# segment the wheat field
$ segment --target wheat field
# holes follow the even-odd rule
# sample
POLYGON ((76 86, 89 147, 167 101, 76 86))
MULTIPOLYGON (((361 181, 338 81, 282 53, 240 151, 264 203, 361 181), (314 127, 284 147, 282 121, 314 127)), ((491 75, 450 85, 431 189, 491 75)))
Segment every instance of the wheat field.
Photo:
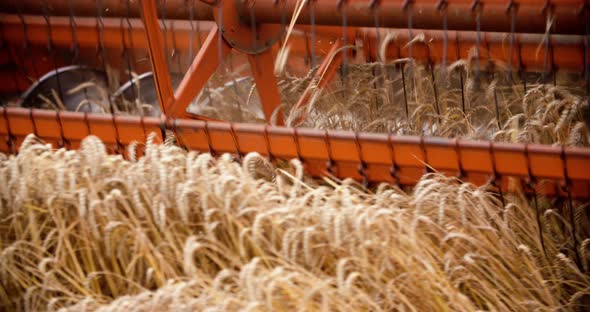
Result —
POLYGON ((279 169, 258 154, 248 154, 240 163, 227 154, 219 157, 187 151, 170 144, 156 144, 152 135, 145 144, 145 157, 124 160, 120 155, 106 155, 105 146, 95 137, 85 138, 79 151, 56 150, 30 134, 18 155, 2 156, 0 163, 0 294, 3 310, 124 311, 201 310, 206 311, 523 311, 585 310, 590 301, 588 205, 575 204, 576 226, 567 223, 556 203, 539 199, 541 241, 535 211, 524 196, 505 195, 505 206, 494 192, 433 173, 424 176, 411 191, 384 184, 368 191, 352 181, 313 180, 305 177, 302 165, 296 160, 279 169), (581 241, 577 249, 583 265, 577 268, 570 236, 572 229, 581 241))

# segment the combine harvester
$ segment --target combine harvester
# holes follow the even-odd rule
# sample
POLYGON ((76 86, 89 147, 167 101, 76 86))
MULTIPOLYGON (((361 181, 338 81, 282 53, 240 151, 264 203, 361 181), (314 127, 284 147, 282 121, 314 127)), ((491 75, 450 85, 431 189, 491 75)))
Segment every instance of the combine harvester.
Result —
MULTIPOLYGON (((512 117, 501 112, 514 102, 498 108, 502 90, 524 94, 536 87, 540 98, 551 92, 552 85, 571 87, 585 109, 585 124, 580 133, 587 141, 590 118, 590 1, 584 0, 451 0, 311 0, 307 1, 287 0, 107 0, 63 1, 12 0, 0 2, 0 93, 4 102, 0 118, 0 152, 15 155, 29 133, 58 148, 78 149, 83 139, 90 135, 100 138, 110 153, 119 153, 128 159, 127 148, 133 141, 144 142, 151 132, 159 143, 173 137, 177 145, 189 151, 207 152, 215 156, 229 153, 239 158, 254 151, 275 163, 298 158, 308 175, 317 178, 328 177, 340 181, 350 177, 369 190, 384 181, 409 190, 427 173, 438 172, 478 186, 490 184, 498 195, 523 190, 536 204, 538 196, 571 206, 566 219, 573 221, 572 201, 584 205, 590 197, 590 148, 584 143, 567 145, 563 139, 554 144, 499 142, 493 140, 494 134, 481 134, 478 140, 456 136, 445 138, 428 135, 441 127, 442 119, 434 117, 431 128, 407 130, 407 123, 385 127, 381 133, 311 127, 318 98, 334 91, 334 85, 346 86, 354 81, 354 69, 369 65, 375 78, 370 85, 396 102, 402 116, 380 116, 385 120, 421 118, 412 105, 420 74, 430 79, 424 90, 432 100, 431 113, 440 116, 452 105, 443 97, 452 92, 459 95, 458 109, 465 113, 470 97, 487 97, 495 100, 495 121, 485 128, 501 132, 512 117), (246 123, 237 118, 208 114, 219 104, 214 97, 236 96, 239 111, 249 112, 258 123, 246 123), (287 106, 282 92, 285 67, 293 75, 306 76, 304 84, 287 106), (457 67, 470 69, 469 78, 457 67), (395 83, 386 77, 398 77, 395 83)), ((567 115, 562 108, 556 114, 567 115)))

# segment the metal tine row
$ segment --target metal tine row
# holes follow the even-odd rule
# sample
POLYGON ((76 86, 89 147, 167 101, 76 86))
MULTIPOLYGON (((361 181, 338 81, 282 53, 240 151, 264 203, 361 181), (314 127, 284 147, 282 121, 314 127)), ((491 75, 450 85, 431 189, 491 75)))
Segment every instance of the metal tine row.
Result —
MULTIPOLYGON (((509 64, 510 69, 512 68, 515 57, 515 52, 518 56, 519 52, 517 48, 517 51, 513 51, 509 53, 513 57, 507 57, 506 60, 509 64)), ((553 60, 553 53, 547 53, 548 58, 545 67, 551 68, 556 67, 552 63, 556 60, 553 60)), ((510 38, 510 46, 511 46, 510 50, 514 50, 514 46, 518 44, 516 41, 515 33, 511 33, 510 38)), ((448 37, 447 30, 449 29, 443 30, 443 36, 447 38, 446 40, 443 38, 443 41, 445 41, 445 46, 449 45, 448 44, 448 37)), ((441 62, 442 61, 446 67, 447 57, 441 58, 441 62)), ((24 34, 26 36, 22 39, 26 42, 28 33, 25 29, 24 34)), ((27 26, 24 20, 21 21, 22 26, 26 29, 27 26)), ((448 47, 442 50, 444 54, 448 54, 448 47)), ((441 8, 441 16, 447 16, 444 14, 445 10, 441 8)), ((75 33, 72 37, 73 42, 77 41, 75 33)), ((550 51, 552 48, 552 42, 550 39, 549 43, 550 51)), ((78 27, 74 22, 70 27, 78 27)), ((379 10, 375 9, 375 13, 379 10)), ((316 53, 311 53, 315 56, 316 53)), ((130 23, 128 21, 128 28, 130 23)), ((51 24, 47 26, 52 27, 51 24)), ((177 40, 173 40, 174 43, 177 40)), ((23 46, 27 46, 24 43, 23 46)), ((411 58, 414 58, 413 54, 411 58)), ((315 34, 315 30, 313 33, 315 34)), ((511 11, 514 12, 514 10, 511 11)), ((514 16, 516 15, 511 15, 514 16)), ((378 35, 380 34, 375 34, 378 35)), ((62 40, 64 39, 59 39, 62 40)))
MULTIPOLYGON (((551 48, 551 37, 553 4, 549 1, 545 1, 544 6, 540 13, 547 16, 547 28, 543 39, 544 53, 541 83, 547 84, 548 66, 553 74, 553 83, 556 84, 555 66, 553 63, 555 56, 551 48)), ((471 10, 475 20, 476 30, 475 55, 474 71, 475 87, 480 88, 480 64, 482 43, 481 34, 481 16, 485 1, 474 0, 471 6, 471 10)), ((515 84, 512 72, 514 58, 514 47, 516 43, 516 19, 519 3, 509 0, 506 6, 506 13, 509 17, 510 23, 510 42, 507 77, 515 84)), ((448 21, 447 10, 449 3, 445 0, 439 0, 436 6, 442 19, 443 39, 443 52, 441 71, 441 80, 446 81, 446 68, 448 44, 448 21)), ((415 90, 413 75, 413 44, 408 44, 408 68, 406 76, 403 62, 400 66, 406 115, 409 121, 408 97, 406 77, 410 80, 410 89, 415 90)), ((311 55, 307 57, 312 60, 311 69, 315 68, 316 53, 315 48, 315 13, 316 1, 308 0, 307 4, 310 15, 312 43, 311 55)), ((407 17, 408 42, 412 42, 413 38, 412 25, 413 0, 405 0, 401 6, 407 17)), ((337 8, 341 14, 343 33, 342 38, 346 48, 347 42, 347 0, 337 0, 337 8)), ((440 109, 436 79, 434 75, 434 66, 430 61, 428 56, 427 66, 431 71, 436 113, 440 116, 440 109)), ((379 9, 381 0, 371 0, 367 6, 368 10, 373 10, 376 33, 379 37, 379 9)), ((519 61, 517 65, 523 84, 524 91, 526 94, 526 76, 524 65, 520 62, 522 58, 520 48, 517 52, 519 61)), ((498 129, 502 129, 497 92, 495 88, 493 94, 496 119, 498 129)), ((347 53, 343 53, 343 59, 341 67, 341 75, 344 86, 342 90, 346 91, 347 53)), ((461 85, 462 111, 466 114, 465 103, 465 93, 463 81, 463 73, 460 72, 461 85)), ((582 0, 581 14, 587 14, 588 4, 582 0)), ((587 63, 588 55, 587 44, 584 44, 584 63, 587 63)), ((586 64, 583 69, 584 75, 588 81, 586 64)), ((380 38, 377 36, 376 44, 380 45, 380 38)), ((491 72, 491 79, 494 80, 494 72, 491 72)), ((587 92, 590 96, 590 86, 587 92)))
POLYGON ((62 146, 75 148, 74 142, 78 142, 88 135, 95 135, 114 148, 113 152, 134 140, 142 142, 150 132, 156 131, 164 141, 166 130, 173 132, 181 146, 187 149, 217 154, 224 153, 244 154, 250 152, 257 152, 275 159, 285 159, 298 158, 308 165, 311 172, 320 176, 328 171, 329 167, 338 168, 337 176, 357 178, 375 182, 384 181, 413 184, 428 170, 456 174, 466 181, 479 176, 479 184, 486 184, 490 176, 501 181, 502 188, 508 181, 508 177, 527 179, 544 194, 562 193, 548 188, 544 180, 551 180, 568 186, 574 197, 590 198, 590 172, 585 170, 590 159, 590 151, 578 148, 558 147, 533 144, 514 144, 445 139, 429 137, 397 136, 384 134, 276 127, 258 125, 200 121, 183 119, 163 119, 152 117, 126 116, 24 109, 20 108, 3 108, 0 120, 0 136, 8 139, 2 145, 2 151, 14 152, 27 134, 34 133, 44 139, 52 140, 62 146))
MULTIPOLYGON (((104 26, 102 23, 102 19, 99 13, 99 17, 97 21, 97 26, 99 33, 100 42, 99 46, 99 50, 100 54, 104 55, 104 46, 103 41, 102 30, 104 26)), ((543 75, 546 76, 546 70, 548 61, 549 51, 549 40, 545 40, 545 56, 543 65, 545 69, 543 72, 543 75)), ((445 28, 444 37, 444 44, 445 48, 443 53, 446 55, 447 51, 446 47, 447 45, 447 31, 445 28)), ((513 49, 514 39, 514 35, 512 32, 511 37, 511 44, 510 53, 512 57, 513 49)), ((442 12, 446 6, 446 1, 441 1, 439 4, 439 8, 440 8, 442 12)), ((51 41, 52 43, 51 35, 51 31, 49 23, 48 24, 48 28, 49 40, 50 44, 47 46, 51 47, 51 41)), ((477 35, 477 51, 479 51, 480 41, 480 34, 478 30, 477 35)), ((410 59, 413 59, 412 50, 412 45, 409 45, 409 50, 410 59)), ((516 7, 511 1, 509 5, 510 10, 508 11, 512 12, 516 11, 511 9, 512 7, 516 7)), ((411 26, 411 14, 408 14, 408 26, 411 26)), ((477 2, 476 4, 475 2, 474 8, 476 8, 481 6, 481 2, 477 2)), ((346 54, 344 54, 344 56, 343 67, 346 67, 346 54)), ((408 30, 410 35, 409 39, 411 40, 412 37, 411 33, 412 31, 410 27, 408 30)), ((446 58, 445 56, 443 59, 443 72, 444 70, 444 62, 446 62, 446 58)), ((343 28, 347 27, 346 26, 345 22, 346 20, 347 19, 343 18, 344 23, 343 28)), ((411 5, 411 1, 407 1, 408 7, 412 6, 411 5)), ((378 5, 375 5, 373 1, 370 6, 378 7, 378 5)), ((404 81, 404 90, 405 88, 405 77, 401 77, 404 81)), ((496 103, 496 114, 498 114, 498 108, 496 103)), ((444 17, 444 21, 446 21, 446 14, 442 14, 445 18, 444 17)), ((315 31, 312 31, 312 36, 316 37, 315 36, 315 31)), ((508 62, 512 63, 512 58, 511 56, 508 62)), ((512 30, 514 27, 514 23, 512 23, 511 28, 512 30)), ((74 39, 75 37, 75 32, 73 31, 72 31, 74 39)), ((409 72, 410 74, 410 79, 411 77, 412 69, 411 71, 411 68, 409 72)), ((436 90, 436 85, 434 85, 435 90, 435 94, 437 93, 436 90)), ((436 96, 436 99, 438 103, 438 96, 436 96)), ((410 67, 412 66, 412 62, 410 62, 410 67)), ((405 102, 407 103, 407 98, 405 98, 405 102)), ((100 8, 100 0, 99 3, 98 1, 99 5, 98 7, 100 8)), ((411 11, 411 7, 407 10, 411 11)), ((512 14, 513 18, 516 14, 512 14)), ((315 58, 315 54, 311 58, 315 58)), ((104 64, 104 60, 103 61, 103 66, 107 66, 105 65, 104 64)), ((552 55, 551 60, 553 60, 553 56, 552 55)), ((403 73, 403 66, 402 68, 402 75, 403 73)), ((378 21, 377 17, 375 21, 378 21)), ((72 25, 73 28, 76 25, 72 25)), ((435 79, 433 79, 433 82, 435 82, 435 79)), ((432 72, 432 65, 431 67, 430 66, 432 72)), ((165 12, 164 14, 164 19, 165 17, 165 12)), ((310 7, 314 7, 313 5, 310 7)), ((72 17, 70 20, 72 21, 72 17)), ((446 27, 446 23, 444 23, 445 25, 446 27)), ((314 42, 315 44, 315 40, 313 40, 314 42)), ((102 58, 104 59, 104 57, 100 57, 102 58)), ((463 98, 464 100, 464 96, 463 94, 463 98)), ((438 105, 436 105, 437 107, 438 109, 438 105)), ((406 108, 406 111, 408 114, 407 110, 406 108)), ((346 35, 345 38, 343 39, 346 39, 346 35)), ((377 14, 374 15, 377 16, 377 14)), ((166 31, 166 29, 163 30, 166 31)), ((476 53, 479 54, 479 52, 476 53)), ((403 93, 406 94, 406 92, 403 93)), ((478 11, 479 13, 479 8, 478 11)), ((165 24, 164 27, 165 29, 165 24)), ((313 48, 312 51, 314 50, 313 48)), ((553 65, 552 68, 554 67, 553 65)), ((463 86, 462 89, 463 91, 463 86)), ((464 104, 463 107, 464 109, 464 104)))

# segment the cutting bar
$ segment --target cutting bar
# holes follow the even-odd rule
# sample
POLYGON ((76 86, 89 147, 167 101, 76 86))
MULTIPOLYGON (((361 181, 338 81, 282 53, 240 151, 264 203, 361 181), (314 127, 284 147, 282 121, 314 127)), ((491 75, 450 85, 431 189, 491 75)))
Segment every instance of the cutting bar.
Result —
POLYGON ((16 108, 1 108, 0 113, 0 152, 16 153, 25 136, 32 133, 49 142, 69 148, 78 148, 81 140, 90 135, 98 136, 112 152, 135 141, 145 141, 147 134, 154 132, 162 139, 163 130, 173 131, 179 144, 186 149, 217 154, 227 153, 238 154, 257 152, 272 159, 301 159, 310 175, 319 177, 332 175, 340 179, 349 178, 377 183, 383 181, 403 185, 414 185, 426 171, 434 171, 453 176, 459 175, 461 180, 479 185, 487 183, 492 179, 497 180, 504 191, 514 191, 515 182, 533 181, 538 193, 550 196, 565 196, 567 191, 577 198, 590 198, 590 149, 560 146, 551 146, 535 144, 521 144, 411 136, 402 136, 374 133, 361 133, 248 124, 235 124, 184 119, 163 119, 152 117, 125 116, 16 108))

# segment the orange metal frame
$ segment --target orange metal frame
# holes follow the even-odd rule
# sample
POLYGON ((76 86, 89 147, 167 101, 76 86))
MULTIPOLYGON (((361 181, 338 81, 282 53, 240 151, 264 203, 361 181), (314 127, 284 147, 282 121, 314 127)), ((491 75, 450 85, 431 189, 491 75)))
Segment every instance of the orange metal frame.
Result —
MULTIPOLYGON (((242 30, 246 33, 259 33, 240 23, 237 16, 232 15, 236 10, 234 1, 227 1, 219 4, 219 10, 225 14, 234 23, 226 23, 222 26, 228 28, 224 30, 214 27, 193 62, 189 70, 184 77, 171 100, 164 99, 163 112, 167 111, 169 116, 175 118, 189 117, 186 109, 194 97, 198 94, 222 61, 220 58, 224 58, 234 47, 224 39, 220 39, 219 32, 238 32, 242 30)), ((278 108, 280 104, 280 96, 274 71, 274 58, 269 45, 267 48, 248 56, 253 78, 254 78, 266 119, 270 121, 273 113, 277 111, 276 124, 283 125, 282 112, 278 108)), ((150 55, 152 66, 156 71, 156 75, 167 75, 166 58, 161 52, 163 44, 163 40, 158 25, 157 11, 153 0, 144 0, 140 2, 142 9, 142 18, 146 27, 146 34, 148 38, 150 55)), ((169 80, 155 80, 159 94, 167 94, 169 87, 169 80)), ((221 23, 221 16, 216 15, 217 22, 221 23)), ((259 32, 263 32, 262 28, 259 32)))
POLYGON ((461 174, 461 180, 481 185, 495 177, 504 191, 511 191, 510 178, 533 181, 538 193, 554 196, 564 195, 567 189, 575 198, 590 198, 590 150, 586 149, 529 144, 514 144, 409 136, 291 128, 246 124, 235 124, 184 119, 168 119, 164 121, 160 118, 79 113, 17 108, 2 108, 0 119, 0 152, 16 152, 26 135, 33 133, 46 141, 76 149, 87 135, 96 135, 113 151, 134 141, 144 141, 147 134, 153 132, 159 135, 165 129, 174 131, 178 141, 184 148, 205 152, 242 154, 254 151, 274 159, 287 159, 298 158, 303 161, 308 172, 315 176, 333 175, 339 178, 351 177, 356 179, 377 182, 393 182, 402 185, 414 185, 428 169, 448 174, 461 174))
MULTIPOLYGON (((285 16, 279 12, 284 9, 288 17, 294 13, 295 1, 286 0, 281 8, 276 1, 263 0, 251 3, 247 1, 240 3, 229 1, 213 3, 215 20, 221 28, 212 30, 203 49, 199 53, 175 94, 173 104, 165 104, 171 117, 187 117, 186 108, 190 102, 200 91, 222 60, 232 48, 236 48, 235 40, 243 40, 241 35, 251 35, 255 38, 260 38, 267 48, 255 52, 249 56, 252 72, 258 88, 266 119, 270 121, 272 112, 278 111, 277 124, 282 124, 279 106, 280 98, 273 71, 274 63, 267 34, 270 23, 280 23, 285 16), (227 17, 222 22, 221 14, 227 17), (239 35, 230 39, 232 34, 239 35)), ((376 22, 387 27, 391 21, 403 19, 394 14, 401 14, 410 27, 413 14, 417 12, 417 18, 423 17, 434 18, 423 12, 436 10, 439 20, 442 14, 451 15, 451 21, 466 21, 473 22, 472 19, 458 18, 457 13, 465 14, 469 12, 475 15, 476 25, 456 23, 446 26, 457 29, 478 27, 478 33, 470 38, 479 44, 477 48, 487 50, 488 58, 494 50, 488 45, 481 48, 481 28, 496 30, 503 23, 495 17, 501 5, 499 1, 471 2, 467 11, 467 1, 457 1, 450 4, 444 1, 444 10, 441 5, 421 3, 418 10, 412 1, 383 0, 378 3, 379 10, 363 1, 346 1, 337 3, 325 1, 313 1, 307 6, 315 6, 317 17, 316 23, 323 25, 334 24, 332 19, 341 15, 338 24, 342 22, 343 26, 354 25, 374 27, 376 22), (344 23, 344 15, 348 23, 344 23)), ((570 18, 563 28, 554 27, 554 32, 565 31, 578 34, 579 29, 567 29, 572 25, 582 25, 585 13, 585 1, 562 0, 553 2, 543 10, 535 10, 532 2, 523 1, 518 7, 503 7, 504 12, 514 13, 518 20, 526 20, 526 24, 520 27, 528 30, 531 25, 544 30, 536 24, 541 17, 545 24, 548 16, 555 20, 570 18), (525 16, 520 16, 524 12, 525 16)), ((161 35, 147 30, 148 41, 155 43, 150 49, 151 60, 154 67, 164 67, 165 59, 159 51, 161 46, 161 35)), ((142 0, 142 16, 145 25, 157 25, 158 19, 153 0, 142 0)), ((375 31, 364 31, 364 37, 369 39, 367 45, 369 55, 376 59, 377 51, 376 36, 375 31)), ((567 54, 566 60, 576 59, 585 61, 588 57, 580 44, 576 49, 562 51, 567 54)), ((425 40, 421 54, 417 48, 416 54, 429 61, 443 57, 439 54, 431 53, 429 43, 425 40)), ((507 52, 504 44, 500 45, 494 52, 504 56, 522 56, 522 49, 515 53, 512 44, 507 52)), ((297 106, 304 105, 308 98, 307 95, 297 106)), ((461 51, 461 45, 456 41, 455 50, 461 51)), ((444 44, 448 44, 448 35, 444 33, 444 44)), ((523 65, 518 58, 509 61, 523 65)), ((158 88, 168 89, 165 81, 158 88)), ((535 52, 533 60, 542 59, 535 52)), ((549 65, 544 62, 548 57, 543 56, 543 67, 549 65)), ((243 45, 239 49, 248 53, 249 49, 244 49, 243 45)), ((530 55, 533 51, 527 50, 525 55, 530 55)), ((552 65, 555 65, 555 58, 551 57, 552 65)), ((299 15, 299 19, 305 21, 305 17, 299 15)), ((546 49, 544 53, 548 54, 552 50, 546 49)), ((397 52, 397 57, 401 57, 401 52, 397 52)), ((407 36, 406 42, 413 38, 407 36)), ((478 49, 478 58, 482 55, 478 49)), ((452 39, 459 39, 456 34, 452 39)), ((496 36, 495 40, 501 39, 496 36)))

